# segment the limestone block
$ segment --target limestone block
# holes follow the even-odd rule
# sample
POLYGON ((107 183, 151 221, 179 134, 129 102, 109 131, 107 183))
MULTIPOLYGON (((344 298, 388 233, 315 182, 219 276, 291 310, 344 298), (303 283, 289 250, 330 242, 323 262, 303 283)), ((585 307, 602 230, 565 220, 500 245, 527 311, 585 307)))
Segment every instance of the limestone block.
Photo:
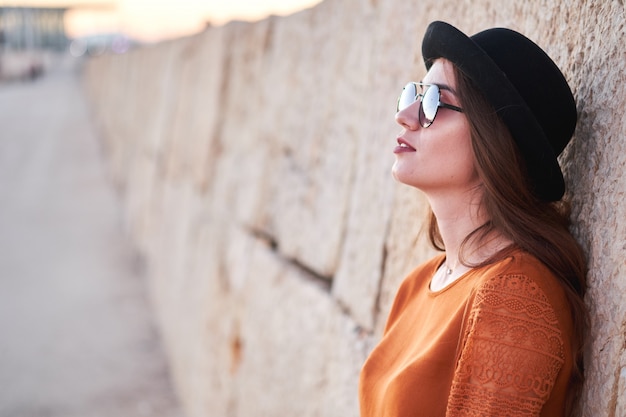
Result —
MULTIPOLYGON (((366 83, 362 71, 369 66, 368 37, 357 38, 358 24, 341 20, 351 6, 349 2, 325 2, 321 7, 276 22, 268 49, 268 62, 273 65, 267 76, 265 86, 268 97, 280 97, 277 105, 282 111, 268 115, 268 136, 272 138, 272 155, 276 156, 269 178, 271 185, 269 192, 273 197, 265 209, 268 232, 275 236, 285 254, 306 265, 320 275, 330 279, 336 271, 339 255, 345 234, 347 213, 349 205, 348 193, 354 176, 354 154, 358 141, 366 131, 367 121, 363 115, 367 112, 366 83), (324 66, 327 71, 316 71, 319 66, 324 66), (352 113, 359 117, 343 117, 352 113)), ((354 15, 360 13, 358 8, 353 8, 354 15)))
POLYGON ((254 25, 231 24, 225 27, 224 41, 230 50, 222 62, 219 99, 213 102, 214 107, 220 114, 213 129, 210 146, 206 149, 207 155, 202 163, 207 165, 203 169, 203 180, 205 191, 210 194, 228 211, 232 221, 244 224, 253 229, 261 229, 263 207, 268 197, 264 191, 268 188, 267 171, 272 168, 271 139, 257 129, 267 114, 267 104, 261 92, 264 44, 271 26, 270 20, 254 25), (241 68, 246 70, 236 71, 231 68, 241 68))
POLYGON ((181 122, 188 127, 185 153, 188 158, 194 180, 201 192, 206 192, 209 187, 212 169, 215 165, 215 159, 220 156, 218 139, 221 135, 222 125, 226 116, 223 107, 223 90, 228 68, 225 64, 228 56, 225 51, 224 30, 209 30, 190 39, 192 46, 185 55, 185 59, 188 64, 188 78, 184 83, 190 86, 190 97, 186 113, 181 114, 181 122))
POLYGON ((622 357, 620 363, 619 376, 616 396, 615 417, 626 417, 626 352, 622 352, 622 357))
POLYGON ((583 415, 590 416, 624 412, 615 404, 623 404, 623 395, 619 390, 622 363, 619 358, 624 352, 626 317, 624 301, 626 269, 624 262, 626 227, 623 220, 626 213, 624 202, 626 183, 623 173, 625 144, 623 140, 626 127, 622 113, 626 103, 624 95, 615 93, 616 86, 626 82, 623 41, 626 37, 623 6, 614 2, 589 7, 571 9, 571 23, 560 37, 568 42, 554 42, 568 47, 566 59, 571 85, 577 98, 579 120, 574 140, 561 157, 572 199, 574 231, 588 254, 589 266, 587 302, 590 306, 591 334, 587 356, 587 379, 583 402, 583 415))
MULTIPOLYGON (((226 267, 227 262, 234 267, 238 264, 228 258, 227 249, 230 244, 230 232, 221 219, 196 214, 191 216, 193 226, 187 237, 188 248, 185 252, 187 267, 183 274, 167 276, 152 285, 162 300, 156 304, 162 306, 174 303, 162 320, 167 323, 167 345, 171 348, 172 367, 181 400, 186 404, 187 416, 231 415, 233 384, 231 374, 236 358, 236 337, 238 330, 235 314, 237 304, 227 278, 229 273, 226 267)), ((200 209, 201 199, 197 195, 190 204, 200 209)), ((165 252, 161 256, 167 258, 165 252)))
POLYGON ((356 331, 356 325, 341 312, 328 296, 326 286, 304 272, 286 263, 265 247, 259 247, 250 253, 250 273, 246 285, 242 288, 240 324, 240 338, 241 344, 240 363, 236 371, 237 387, 236 416, 264 416, 287 415, 310 416, 357 416, 357 383, 359 369, 365 357, 363 336, 356 331), (263 271, 262 275, 253 271, 263 271))
POLYGON ((356 157, 358 167, 352 190, 344 243, 338 270, 333 282, 332 294, 363 328, 372 331, 376 315, 378 296, 382 276, 388 256, 385 241, 389 225, 389 214, 394 190, 390 174, 390 157, 382 158, 381 154, 386 150, 391 157, 390 146, 381 146, 385 141, 389 145, 392 140, 383 140, 364 134, 364 143, 360 144, 356 157))

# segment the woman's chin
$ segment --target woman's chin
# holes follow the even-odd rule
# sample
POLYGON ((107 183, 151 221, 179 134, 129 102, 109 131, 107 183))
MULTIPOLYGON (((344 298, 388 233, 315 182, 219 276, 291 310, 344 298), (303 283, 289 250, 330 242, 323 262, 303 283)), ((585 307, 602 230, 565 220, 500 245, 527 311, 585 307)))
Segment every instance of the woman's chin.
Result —
POLYGON ((397 160, 393 165, 391 169, 391 174, 394 180, 398 182, 402 182, 400 178, 402 177, 399 174, 398 165, 397 160))
POLYGON ((397 160, 393 165, 391 171, 392 176, 397 182, 405 184, 410 185, 410 178, 407 177, 407 173, 406 170, 403 170, 401 164, 399 164, 397 160))

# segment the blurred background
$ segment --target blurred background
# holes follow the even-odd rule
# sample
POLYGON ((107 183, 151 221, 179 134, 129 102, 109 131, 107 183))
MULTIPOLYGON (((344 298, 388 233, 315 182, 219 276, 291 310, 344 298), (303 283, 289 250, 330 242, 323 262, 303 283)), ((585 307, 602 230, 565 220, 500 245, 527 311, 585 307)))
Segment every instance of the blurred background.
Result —
POLYGON ((66 17, 68 36, 77 37, 105 32, 119 32, 139 41, 150 42, 192 34, 202 30, 208 25, 220 25, 233 20, 254 21, 272 14, 277 15, 286 15, 318 3, 322 0, 245 0, 227 1, 211 0, 207 1, 199 0, 140 0, 84 1, 64 2, 70 8, 66 17))
POLYGON ((124 234, 119 194, 108 179, 98 139, 80 85, 80 67, 84 61, 98 56, 127 54, 133 48, 198 33, 210 26, 220 26, 231 20, 257 20, 272 14, 287 14, 312 5, 313 0, 213 1, 189 0, 86 0, 46 1, 0 1, 0 417, 183 416, 171 379, 148 293, 143 262, 124 234))
POLYGON ((3 56, 3 70, 0 74, 1 78, 35 77, 42 71, 51 52, 60 53, 68 52, 75 57, 86 55, 99 55, 107 52, 124 53, 134 46, 195 34, 211 26, 218 26, 234 20, 247 21, 259 20, 270 15, 286 15, 315 5, 322 0, 243 0, 229 1, 177 0, 20 0, 0 2, 0 51, 3 56))

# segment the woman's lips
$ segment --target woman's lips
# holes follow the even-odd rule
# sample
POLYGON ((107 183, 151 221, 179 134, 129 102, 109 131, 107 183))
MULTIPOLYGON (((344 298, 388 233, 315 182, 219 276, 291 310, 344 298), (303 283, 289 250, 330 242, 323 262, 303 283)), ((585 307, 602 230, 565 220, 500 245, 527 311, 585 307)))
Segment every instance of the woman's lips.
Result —
POLYGON ((414 148, 406 141, 402 138, 398 138, 397 140, 398 146, 394 148, 394 153, 397 154, 407 152, 415 152, 415 148, 414 148))

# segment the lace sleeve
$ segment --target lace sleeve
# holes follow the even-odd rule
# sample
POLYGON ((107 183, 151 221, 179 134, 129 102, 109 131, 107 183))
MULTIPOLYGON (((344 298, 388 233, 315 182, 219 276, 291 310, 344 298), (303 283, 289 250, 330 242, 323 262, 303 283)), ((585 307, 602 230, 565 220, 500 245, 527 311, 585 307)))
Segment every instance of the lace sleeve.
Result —
POLYGON ((479 288, 469 314, 459 359, 457 364, 447 407, 447 417, 473 416, 539 416, 542 408, 549 396, 564 361, 564 346, 556 315, 543 290, 531 279, 525 276, 506 275, 491 279, 479 288))

